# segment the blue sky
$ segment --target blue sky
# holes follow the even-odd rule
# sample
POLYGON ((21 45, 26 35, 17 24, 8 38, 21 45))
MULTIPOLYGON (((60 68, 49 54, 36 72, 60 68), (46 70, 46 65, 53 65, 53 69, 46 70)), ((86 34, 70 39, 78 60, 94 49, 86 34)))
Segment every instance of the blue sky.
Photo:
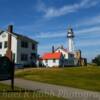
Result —
POLYGON ((70 25, 73 27, 75 35, 75 49, 81 49, 82 51, 82 55, 87 58, 88 58, 89 61, 93 58, 98 54, 100 54, 100 0, 0 0, 0 28, 2 29, 6 29, 9 24, 13 24, 14 26, 14 31, 25 35, 30 37, 38 41, 39 42, 39 46, 38 48, 39 54, 44 54, 42 53, 51 51, 52 44, 53 45, 56 47, 63 45, 64 45, 65 48, 67 48, 67 37, 66 39, 68 25, 70 25))

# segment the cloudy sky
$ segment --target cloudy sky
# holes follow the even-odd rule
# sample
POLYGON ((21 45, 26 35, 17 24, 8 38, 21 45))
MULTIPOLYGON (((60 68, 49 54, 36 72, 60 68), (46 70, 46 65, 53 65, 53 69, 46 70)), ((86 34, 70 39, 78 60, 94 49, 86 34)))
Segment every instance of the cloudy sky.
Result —
POLYGON ((9 24, 13 24, 14 26, 14 31, 19 33, 30 37, 38 41, 39 43, 39 54, 44 54, 42 53, 51 51, 52 44, 53 45, 56 47, 63 45, 64 45, 65 48, 67 48, 67 39, 66 37, 67 33, 67 29, 70 24, 73 27, 75 35, 75 49, 80 49, 82 50, 82 54, 83 56, 88 58, 89 61, 98 54, 100 54, 100 0, 0 0, 0 28, 2 29, 6 29, 9 24))

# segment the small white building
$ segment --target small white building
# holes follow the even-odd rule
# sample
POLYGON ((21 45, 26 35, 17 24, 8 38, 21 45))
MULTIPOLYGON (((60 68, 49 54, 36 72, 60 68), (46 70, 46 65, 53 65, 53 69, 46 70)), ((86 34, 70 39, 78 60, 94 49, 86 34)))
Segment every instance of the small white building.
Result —
POLYGON ((13 32, 13 26, 11 25, 10 24, 7 31, 0 30, 0 56, 4 56, 6 55, 6 51, 7 51, 9 44, 8 46, 9 38, 8 40, 8 35, 11 34, 11 42, 10 46, 11 44, 12 57, 15 62, 16 65, 25 65, 32 64, 36 65, 37 59, 37 48, 38 42, 25 36, 18 34, 13 32))
POLYGON ((62 53, 56 52, 52 53, 45 53, 42 58, 42 62, 43 66, 48 67, 58 67, 63 66, 63 57, 62 53))

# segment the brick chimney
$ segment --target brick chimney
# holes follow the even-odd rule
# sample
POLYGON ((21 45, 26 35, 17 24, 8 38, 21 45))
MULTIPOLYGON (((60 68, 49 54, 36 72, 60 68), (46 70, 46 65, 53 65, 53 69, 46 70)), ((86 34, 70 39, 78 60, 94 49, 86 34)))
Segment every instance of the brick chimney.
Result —
POLYGON ((13 25, 9 25, 7 31, 9 32, 8 35, 8 47, 6 52, 6 56, 12 61, 12 54, 11 47, 12 43, 11 39, 12 41, 12 37, 11 33, 13 33, 13 25))
POLYGON ((13 32, 13 25, 9 25, 7 31, 11 33, 13 32))
POLYGON ((55 49, 54 51, 54 46, 52 46, 52 53, 54 53, 55 49))

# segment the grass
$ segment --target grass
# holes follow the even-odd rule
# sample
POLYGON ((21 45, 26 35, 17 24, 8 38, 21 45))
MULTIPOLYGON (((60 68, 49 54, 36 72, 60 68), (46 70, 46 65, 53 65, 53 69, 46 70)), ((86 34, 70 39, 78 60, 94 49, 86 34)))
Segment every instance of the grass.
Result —
POLYGON ((0 83, 0 100, 66 100, 64 99, 55 97, 55 96, 50 95, 42 93, 38 91, 30 91, 18 88, 14 88, 16 89, 13 91, 11 89, 8 85, 5 85, 0 83))
POLYGON ((77 67, 61 68, 39 68, 35 69, 37 68, 29 69, 17 70, 16 73, 16 77, 18 77, 30 80, 42 82, 53 84, 67 86, 78 88, 90 90, 96 91, 100 91, 100 67, 94 67, 90 66, 88 67, 77 67))

